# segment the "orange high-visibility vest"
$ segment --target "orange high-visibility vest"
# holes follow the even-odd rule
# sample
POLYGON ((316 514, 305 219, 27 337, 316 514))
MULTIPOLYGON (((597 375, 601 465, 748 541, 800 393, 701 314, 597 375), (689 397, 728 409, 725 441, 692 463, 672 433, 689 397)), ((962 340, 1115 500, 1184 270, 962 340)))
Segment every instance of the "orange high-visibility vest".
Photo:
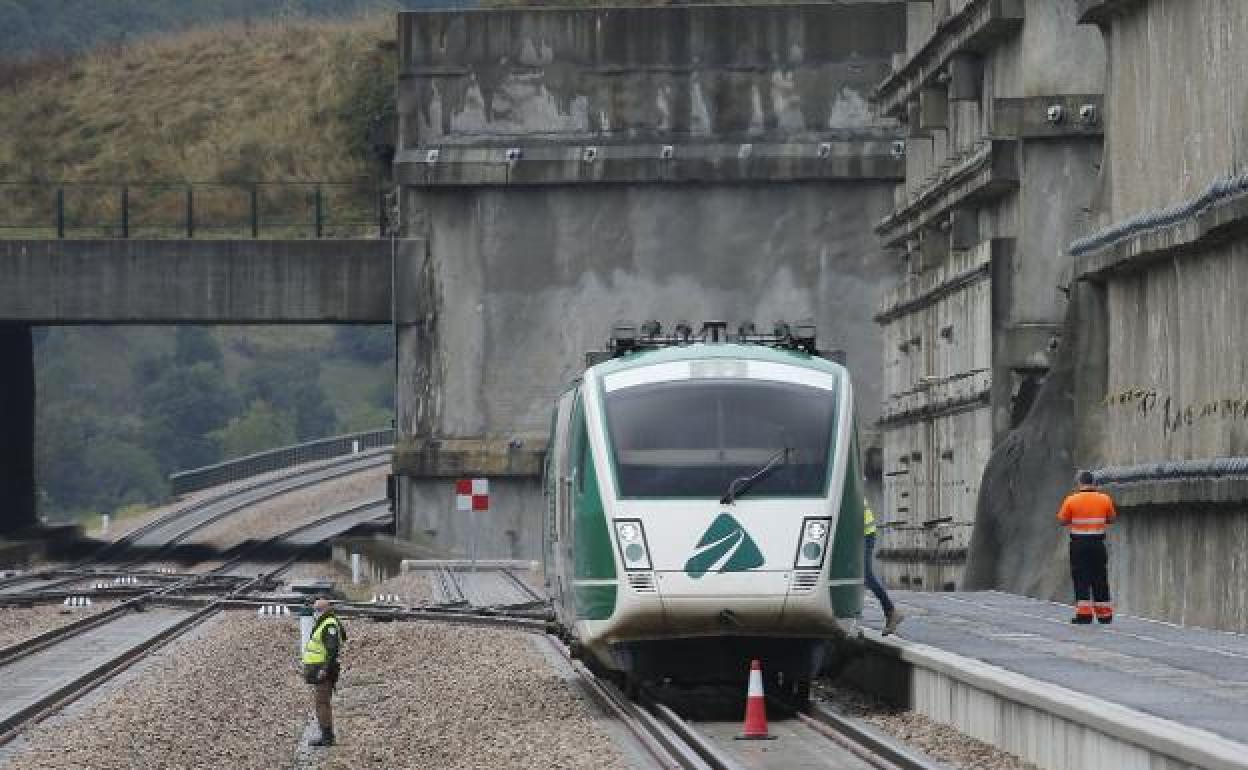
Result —
POLYGON ((1105 533, 1107 525, 1113 521, 1117 514, 1111 497, 1103 492, 1085 490, 1076 492, 1065 498, 1057 515, 1059 522, 1070 527, 1071 535, 1100 535, 1105 533))

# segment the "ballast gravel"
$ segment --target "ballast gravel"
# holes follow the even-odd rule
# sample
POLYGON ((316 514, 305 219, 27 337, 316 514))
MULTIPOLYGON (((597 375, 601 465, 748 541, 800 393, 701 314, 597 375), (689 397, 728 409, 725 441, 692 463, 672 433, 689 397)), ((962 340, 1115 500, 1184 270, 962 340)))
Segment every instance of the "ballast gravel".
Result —
POLYGON ((525 632, 414 622, 377 623, 344 618, 348 635, 342 679, 334 699, 338 746, 327 750, 300 746, 312 718, 309 689, 296 670, 297 620, 291 616, 261 617, 246 611, 218 615, 116 681, 106 685, 67 713, 27 732, 4 759, 13 770, 119 770, 133 768, 263 770, 294 767, 342 770, 364 768, 579 768, 609 770, 628 767, 579 695, 554 671, 525 632))
POLYGON ((400 596, 400 603, 406 606, 412 606, 427 603, 433 601, 433 588, 428 575, 421 572, 408 572, 403 573, 370 586, 372 594, 392 594, 400 596))
POLYGON ((296 672, 297 623, 288 617, 262 618, 246 613, 223 613, 211 618, 194 633, 162 650, 140 674, 116 685, 106 684, 88 708, 33 728, 25 737, 19 754, 9 757, 7 767, 16 770, 120 770, 132 768, 269 768, 286 766, 305 721, 306 692, 296 672))
POLYGON ((1040 770, 1036 766, 1019 758, 912 711, 895 708, 860 693, 820 684, 816 689, 815 699, 824 702, 835 710, 848 716, 862 720, 932 758, 962 770, 1040 770))
POLYGON ((35 637, 43 633, 68 625, 85 617, 99 613, 116 605, 118 600, 93 600, 92 606, 70 608, 58 603, 37 605, 26 607, 0 607, 0 648, 8 647, 35 637))
POLYGON ((351 475, 285 494, 256 504, 224 518, 196 533, 185 541, 188 545, 205 545, 225 550, 248 540, 262 541, 281 534, 302 524, 306 524, 355 504, 385 496, 385 479, 389 468, 385 466, 355 473, 351 475))
POLYGON ((335 705, 336 732, 341 744, 324 753, 316 767, 331 770, 353 770, 364 767, 401 768, 569 768, 607 770, 627 767, 608 735, 597 725, 586 702, 553 670, 525 632, 424 623, 348 624, 348 653, 335 705))

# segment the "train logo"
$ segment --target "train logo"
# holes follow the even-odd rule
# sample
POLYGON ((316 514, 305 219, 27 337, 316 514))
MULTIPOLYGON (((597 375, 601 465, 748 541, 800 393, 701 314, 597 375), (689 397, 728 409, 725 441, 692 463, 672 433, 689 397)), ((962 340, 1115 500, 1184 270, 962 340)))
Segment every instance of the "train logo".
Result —
POLYGON ((748 533, 733 516, 725 512, 717 517, 698 542, 695 553, 686 563, 685 572, 690 578, 698 579, 708 572, 744 572, 763 566, 765 560, 757 545, 748 533))

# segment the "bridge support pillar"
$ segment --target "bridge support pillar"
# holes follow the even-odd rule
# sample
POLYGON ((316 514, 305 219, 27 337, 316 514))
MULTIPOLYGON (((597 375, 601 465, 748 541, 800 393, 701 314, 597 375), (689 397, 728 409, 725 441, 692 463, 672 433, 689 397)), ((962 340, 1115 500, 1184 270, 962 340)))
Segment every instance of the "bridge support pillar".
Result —
POLYGON ((35 428, 35 387, 32 326, 22 323, 0 323, 0 535, 31 528, 36 522, 34 454, 35 428))

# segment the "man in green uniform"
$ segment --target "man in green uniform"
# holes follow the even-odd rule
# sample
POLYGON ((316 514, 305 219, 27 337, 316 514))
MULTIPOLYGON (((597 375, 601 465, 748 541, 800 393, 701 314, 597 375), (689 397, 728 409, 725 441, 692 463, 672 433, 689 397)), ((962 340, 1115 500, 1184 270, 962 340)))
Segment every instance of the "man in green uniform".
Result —
POLYGON ((333 746, 335 742, 332 713, 331 697, 336 685, 340 670, 338 659, 343 644, 346 640, 346 633, 333 611, 331 604, 326 598, 320 598, 313 604, 314 622, 312 631, 304 647, 302 657, 305 681, 313 686, 313 699, 315 712, 320 729, 320 738, 310 742, 311 746, 333 746))

